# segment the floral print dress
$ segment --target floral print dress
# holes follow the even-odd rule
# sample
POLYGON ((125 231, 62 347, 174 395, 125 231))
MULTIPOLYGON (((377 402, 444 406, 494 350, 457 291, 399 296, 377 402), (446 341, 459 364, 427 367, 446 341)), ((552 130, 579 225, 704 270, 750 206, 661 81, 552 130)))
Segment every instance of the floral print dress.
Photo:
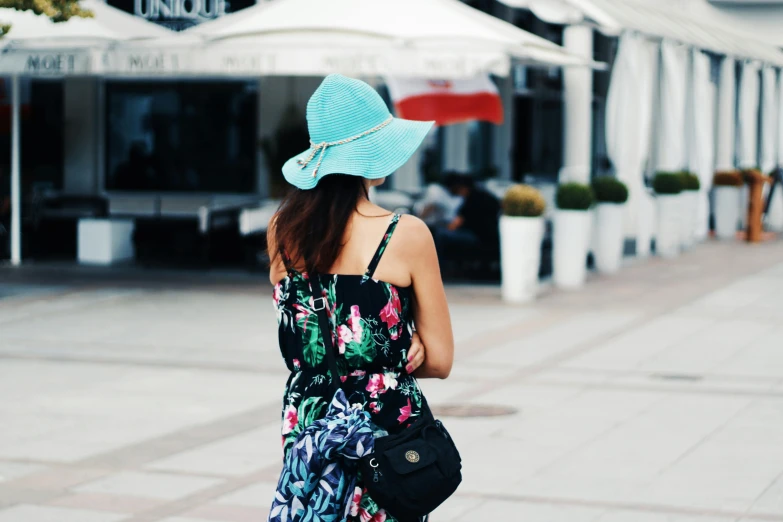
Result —
MULTIPOLYGON (((391 434, 410 426, 422 412, 422 395, 416 379, 406 372, 407 356, 413 329, 411 310, 411 288, 398 286, 373 278, 374 272, 390 240, 400 218, 396 213, 364 275, 318 274, 326 301, 342 388, 350 404, 359 405, 370 414, 374 425, 391 434)), ((334 394, 330 387, 330 374, 307 273, 294 270, 287 256, 282 252, 288 275, 274 287, 274 298, 279 326, 279 345, 290 373, 283 403, 282 442, 286 455, 300 433, 308 426, 325 415, 334 394)), ((362 486, 361 478, 354 495, 349 522, 397 522, 374 503, 362 486)))

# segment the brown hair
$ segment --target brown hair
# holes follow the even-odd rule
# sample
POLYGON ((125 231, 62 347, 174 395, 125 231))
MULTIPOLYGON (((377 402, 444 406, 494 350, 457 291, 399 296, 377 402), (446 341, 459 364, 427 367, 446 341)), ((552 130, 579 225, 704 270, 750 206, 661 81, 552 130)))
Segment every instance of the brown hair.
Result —
POLYGON ((341 251, 345 231, 361 197, 369 197, 362 177, 336 174, 323 177, 315 188, 307 190, 293 189, 286 195, 275 217, 275 239, 278 246, 278 252, 269 252, 270 259, 274 260, 283 252, 290 256, 292 266, 304 266, 304 270, 324 273, 331 268, 341 251))

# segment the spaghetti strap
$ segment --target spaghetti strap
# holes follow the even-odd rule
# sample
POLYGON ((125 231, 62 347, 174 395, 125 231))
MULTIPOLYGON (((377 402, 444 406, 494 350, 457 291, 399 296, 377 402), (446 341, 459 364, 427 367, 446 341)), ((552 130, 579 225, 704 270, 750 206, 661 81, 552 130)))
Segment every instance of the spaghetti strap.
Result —
POLYGON ((375 271, 397 225, 401 217, 401 214, 394 214, 390 223, 364 275, 365 280, 373 277, 375 271))

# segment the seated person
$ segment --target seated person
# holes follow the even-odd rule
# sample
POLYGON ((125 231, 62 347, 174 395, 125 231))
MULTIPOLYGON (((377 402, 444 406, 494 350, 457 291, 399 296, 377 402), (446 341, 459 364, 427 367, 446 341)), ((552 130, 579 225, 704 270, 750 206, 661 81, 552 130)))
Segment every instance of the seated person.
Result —
POLYGON ((438 183, 433 183, 428 185, 423 197, 415 203, 413 210, 415 214, 426 223, 432 227, 436 227, 442 225, 446 225, 453 221, 463 201, 461 197, 453 195, 442 185, 438 183))
POLYGON ((437 250, 440 258, 446 258, 451 256, 458 257, 467 249, 480 249, 495 252, 499 251, 499 225, 500 203, 498 199, 483 188, 476 186, 475 181, 470 176, 462 174, 449 174, 444 180, 444 184, 451 194, 462 198, 463 202, 460 206, 455 217, 445 227, 436 227, 433 232, 437 250))

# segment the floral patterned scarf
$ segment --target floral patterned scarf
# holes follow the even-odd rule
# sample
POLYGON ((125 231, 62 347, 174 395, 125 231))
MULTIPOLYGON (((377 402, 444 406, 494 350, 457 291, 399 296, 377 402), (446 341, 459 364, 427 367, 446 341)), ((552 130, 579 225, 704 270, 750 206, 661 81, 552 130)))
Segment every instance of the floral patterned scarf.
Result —
POLYGON ((330 405, 325 418, 316 421, 301 432, 286 457, 267 522, 342 522, 350 515, 352 497, 357 483, 357 470, 351 463, 372 452, 374 447, 374 435, 369 413, 349 404, 342 390, 338 390, 330 405))

